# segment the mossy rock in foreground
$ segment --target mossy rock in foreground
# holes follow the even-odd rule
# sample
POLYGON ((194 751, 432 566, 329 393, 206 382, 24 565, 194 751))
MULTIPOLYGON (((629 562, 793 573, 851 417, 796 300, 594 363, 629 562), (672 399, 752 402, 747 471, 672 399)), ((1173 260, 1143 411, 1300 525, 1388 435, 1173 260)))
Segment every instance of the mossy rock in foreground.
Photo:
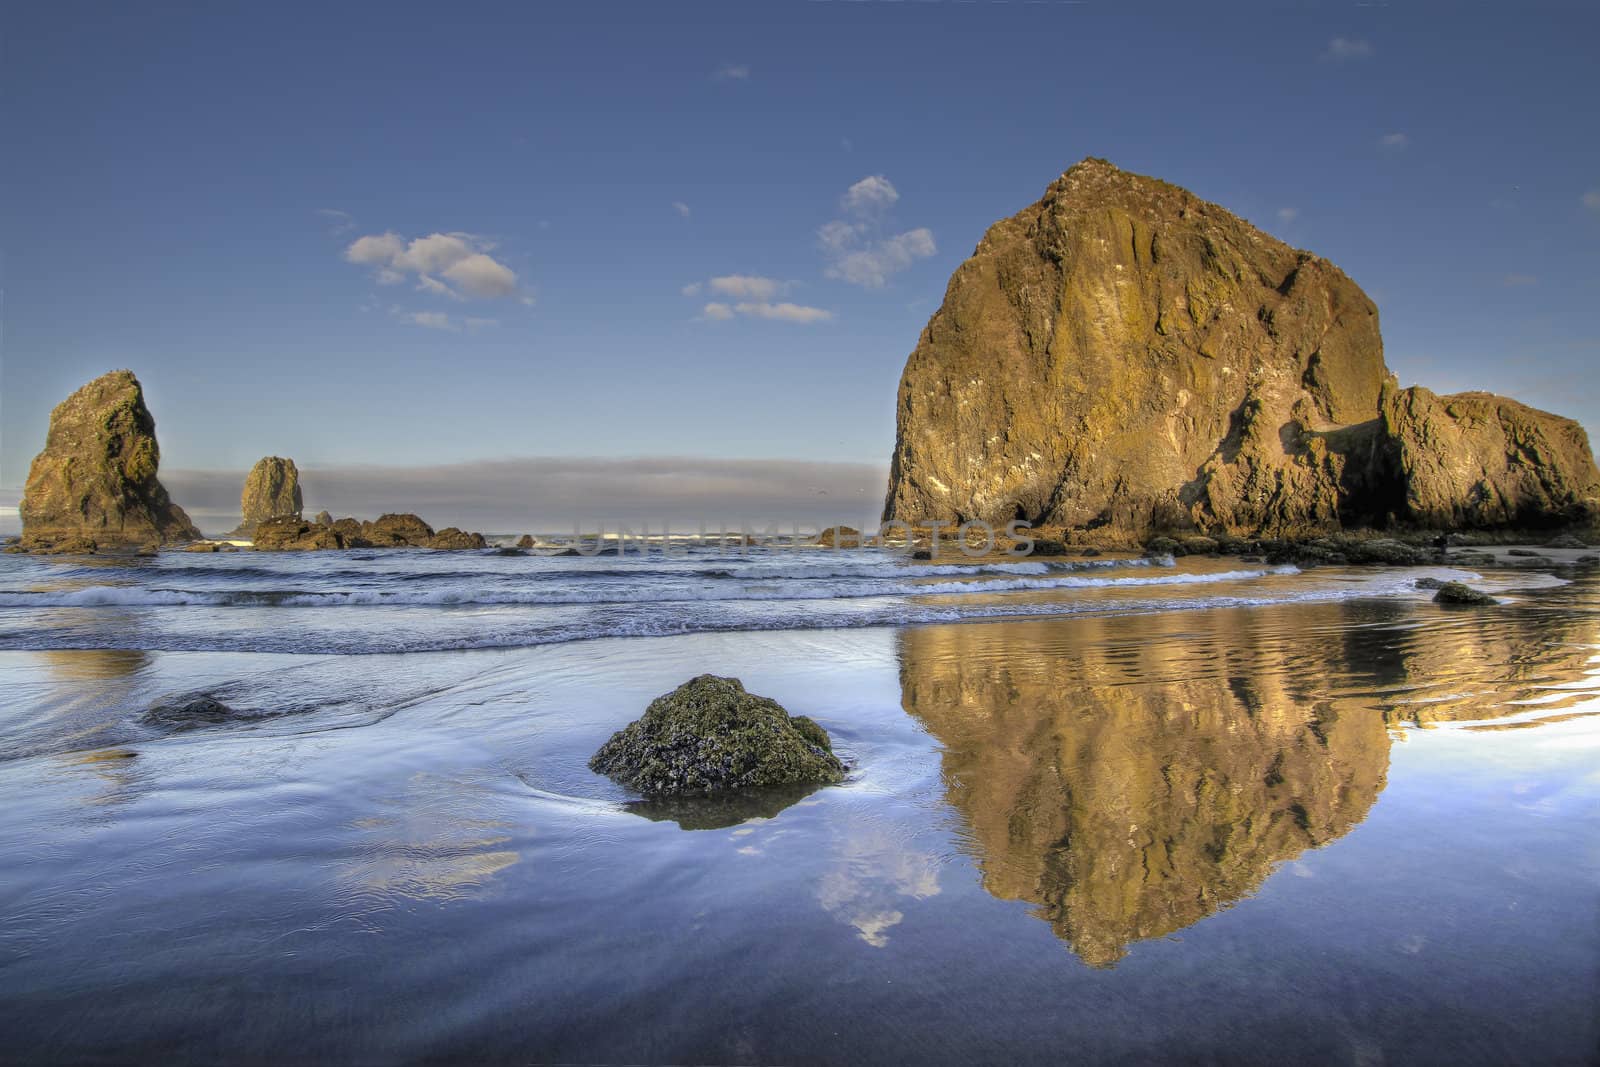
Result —
POLYGON ((1443 604, 1471 606, 1493 606, 1500 603, 1495 597, 1459 582, 1444 582, 1439 586, 1434 598, 1436 602, 1443 604))
POLYGON ((590 768, 648 796, 692 796, 744 788, 837 783, 844 778, 844 766, 833 753, 827 733, 808 717, 792 717, 774 700, 747 693, 739 680, 703 674, 651 702, 642 717, 614 735, 590 760, 590 768))

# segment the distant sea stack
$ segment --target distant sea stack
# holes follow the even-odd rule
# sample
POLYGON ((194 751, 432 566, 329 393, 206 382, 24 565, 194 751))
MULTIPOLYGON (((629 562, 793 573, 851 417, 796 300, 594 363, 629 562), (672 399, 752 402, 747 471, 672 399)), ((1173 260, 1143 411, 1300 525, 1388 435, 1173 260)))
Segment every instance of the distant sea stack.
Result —
POLYGON ((33 459, 20 508, 23 530, 21 547, 30 551, 93 551, 97 548, 141 547, 197 539, 201 536, 182 508, 173 503, 158 479, 159 452, 153 416, 146 407, 140 383, 129 370, 113 371, 81 387, 52 411, 44 450, 33 459))
POLYGON ((1543 525, 1592 519, 1600 510, 1600 480, 1586 436, 1577 423, 1484 393, 1437 397, 1423 389, 1400 389, 1384 363, 1376 305, 1332 263, 1282 242, 1176 186, 1088 158, 1051 184, 1040 201, 990 228, 971 257, 958 268, 903 371, 885 518, 909 521, 1023 520, 1138 539, 1161 529, 1297 536, 1353 527, 1543 525))
POLYGON ((285 517, 299 519, 303 511, 303 497, 294 460, 270 455, 258 461, 247 476, 241 496, 242 521, 233 535, 252 538, 258 525, 270 519, 285 517))

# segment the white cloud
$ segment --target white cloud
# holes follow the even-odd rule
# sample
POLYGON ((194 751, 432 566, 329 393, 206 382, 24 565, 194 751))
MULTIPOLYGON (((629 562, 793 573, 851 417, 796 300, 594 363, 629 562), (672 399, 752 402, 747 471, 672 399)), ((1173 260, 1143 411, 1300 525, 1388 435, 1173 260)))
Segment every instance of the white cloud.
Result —
POLYGON ((711 290, 722 295, 758 301, 767 301, 776 295, 784 286, 776 280, 759 276, 737 275, 712 277, 708 283, 711 290))
POLYGON ((711 302, 704 305, 700 318, 710 321, 728 321, 738 316, 805 324, 827 321, 834 317, 832 312, 824 309, 785 302, 756 301, 741 301, 731 305, 724 302, 711 302))
POLYGON ((714 79, 720 81, 739 81, 748 80, 751 74, 751 68, 745 64, 739 64, 727 63, 718 68, 713 75, 714 79))
POLYGON ((829 224, 819 234, 822 245, 833 261, 825 270, 826 276, 869 288, 883 287, 890 276, 908 268, 917 260, 935 255, 937 249, 931 230, 919 228, 880 240, 861 243, 861 232, 859 227, 842 233, 829 224))
POLYGON ((691 209, 687 204, 681 201, 674 201, 671 206, 681 217, 688 218, 691 214, 691 209))
POLYGON ((923 227, 883 237, 887 212, 900 198, 900 194, 884 175, 872 175, 853 184, 841 198, 840 204, 845 213, 856 216, 857 221, 833 219, 818 229, 818 245, 829 262, 824 272, 826 276, 870 288, 883 287, 890 276, 909 267, 917 260, 934 255, 937 250, 931 230, 923 227))
POLYGON ((873 175, 862 179, 851 186, 841 199, 841 206, 848 212, 863 214, 886 209, 899 200, 899 194, 891 182, 883 175, 873 175))
POLYGON ((392 232, 387 232, 380 235, 371 235, 358 238, 347 247, 343 257, 349 262, 366 265, 377 265, 390 263, 403 254, 405 246, 402 237, 392 232))
POLYGON ((517 281, 516 274, 507 267, 486 254, 479 252, 458 260, 445 269, 444 276, 470 295, 486 299, 510 296, 516 291, 517 281))
POLYGON ((447 314, 433 311, 404 312, 401 317, 412 324, 428 328, 446 330, 452 330, 456 328, 447 314))
POLYGON ((1299 209, 1292 207, 1284 207, 1277 210, 1277 216, 1280 222, 1287 224, 1294 221, 1298 217, 1299 209))
POLYGON ((786 302, 774 304, 769 302, 742 302, 736 305, 734 310, 741 315, 806 324, 831 320, 834 313, 823 309, 786 302))
POLYGON ((356 227, 352 217, 349 213, 337 209, 318 208, 315 212, 328 221, 330 235, 339 236, 352 230, 356 227))
POLYGON ((1383 135, 1379 140, 1379 144, 1383 147, 1398 150, 1403 150, 1409 146, 1409 136, 1403 132, 1393 132, 1383 135))
POLYGON ((1600 188, 1587 190, 1581 197, 1581 202, 1584 207, 1593 211, 1600 211, 1600 188))
POLYGON ((1335 62, 1357 61, 1367 59, 1374 55, 1375 51, 1371 43, 1363 39, 1356 38, 1334 37, 1323 54, 1323 59, 1335 62))
POLYGON ((703 288, 702 284, 698 282, 694 282, 683 286, 681 290, 682 295, 692 297, 698 295, 703 288))
MULTIPOLYGON (((457 300, 462 299, 455 291, 431 276, 425 274, 419 276, 417 290, 457 300)), ((402 280, 403 276, 388 270, 387 274, 392 275, 395 281, 402 280)))
POLYGON ((385 285, 397 284, 410 274, 418 277, 418 291, 460 300, 468 297, 491 299, 513 296, 518 292, 517 275, 511 269, 488 254, 495 246, 483 239, 467 233, 435 233, 406 242, 398 233, 386 233, 359 237, 347 247, 344 254, 345 261, 375 268, 375 281, 385 285))

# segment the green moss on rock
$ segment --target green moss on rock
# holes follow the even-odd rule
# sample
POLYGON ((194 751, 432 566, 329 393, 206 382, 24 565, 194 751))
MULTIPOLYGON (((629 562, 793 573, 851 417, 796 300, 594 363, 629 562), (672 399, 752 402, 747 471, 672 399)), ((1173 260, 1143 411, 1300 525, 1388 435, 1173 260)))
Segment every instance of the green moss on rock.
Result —
POLYGON ((590 768, 649 796, 689 796, 746 788, 836 783, 844 778, 844 766, 832 752, 826 731, 808 717, 791 717, 775 700, 747 693, 740 680, 704 674, 651 702, 642 717, 614 735, 590 760, 590 768))

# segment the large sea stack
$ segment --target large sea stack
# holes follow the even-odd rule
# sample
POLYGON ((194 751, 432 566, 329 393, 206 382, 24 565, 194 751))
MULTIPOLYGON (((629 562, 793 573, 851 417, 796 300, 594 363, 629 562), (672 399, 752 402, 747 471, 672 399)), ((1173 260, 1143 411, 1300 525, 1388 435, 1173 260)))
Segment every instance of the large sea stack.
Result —
POLYGON ((1578 424, 1486 393, 1436 397, 1422 389, 1400 389, 1384 363, 1376 305, 1332 263, 1282 242, 1178 187, 1091 158, 1067 170, 1033 206, 992 226, 954 277, 903 371, 885 518, 910 521, 1023 520, 1123 537, 1186 529, 1294 536, 1351 527, 1541 525, 1588 519, 1600 511, 1600 479, 1585 434, 1578 424))
POLYGON ((234 532, 237 536, 252 537, 260 524, 271 519, 283 517, 298 519, 302 517, 303 499, 296 466, 293 460, 275 456, 267 456, 258 461, 247 476, 241 495, 242 522, 234 532))
POLYGON ((129 370, 113 371, 81 387, 52 411, 44 450, 33 459, 20 508, 23 527, 22 547, 31 551, 92 551, 96 548, 143 546, 197 539, 201 536, 182 508, 173 503, 157 478, 159 457, 154 418, 146 407, 140 383, 129 370))

